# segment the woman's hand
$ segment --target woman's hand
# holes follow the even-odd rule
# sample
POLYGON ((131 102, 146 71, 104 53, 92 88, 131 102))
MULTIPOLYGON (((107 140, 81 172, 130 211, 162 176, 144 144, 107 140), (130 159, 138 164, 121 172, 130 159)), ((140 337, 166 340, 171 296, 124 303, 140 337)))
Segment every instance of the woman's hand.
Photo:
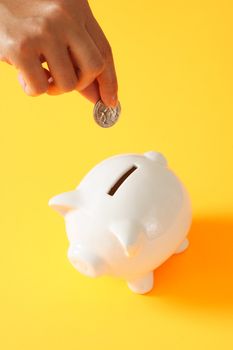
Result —
POLYGON ((117 102, 117 81, 111 48, 103 32, 94 17, 87 1, 83 0, 0 0, 0 59, 14 65, 19 71, 19 79, 26 93, 31 96, 36 96, 46 92, 50 94, 58 94, 76 90, 95 103, 100 97, 106 106, 115 106, 117 102), (42 62, 47 62, 48 70, 42 66, 42 62))

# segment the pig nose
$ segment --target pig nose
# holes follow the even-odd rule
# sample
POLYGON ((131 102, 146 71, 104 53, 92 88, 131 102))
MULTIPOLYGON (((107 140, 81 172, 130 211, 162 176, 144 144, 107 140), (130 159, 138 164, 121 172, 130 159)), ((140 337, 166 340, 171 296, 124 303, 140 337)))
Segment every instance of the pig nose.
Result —
POLYGON ((106 273, 106 265, 102 259, 95 254, 87 250, 80 246, 70 246, 68 250, 68 258, 72 265, 81 273, 90 277, 97 277, 102 275, 106 273))

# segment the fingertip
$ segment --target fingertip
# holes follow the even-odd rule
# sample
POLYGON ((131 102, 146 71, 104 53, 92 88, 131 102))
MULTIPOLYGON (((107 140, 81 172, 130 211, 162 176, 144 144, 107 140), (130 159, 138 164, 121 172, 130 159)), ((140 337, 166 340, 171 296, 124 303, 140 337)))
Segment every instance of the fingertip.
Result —
POLYGON ((117 79, 115 74, 114 67, 110 65, 105 70, 97 79, 98 79, 99 87, 101 98, 101 99, 106 106, 111 107, 116 107, 118 102, 118 86, 117 79))
POLYGON ((109 96, 107 96, 103 94, 101 94, 101 100, 103 101, 104 105, 108 106, 109 107, 114 108, 116 107, 118 103, 118 99, 117 95, 109 96))
POLYGON ((22 74, 19 72, 18 75, 18 80, 20 84, 24 91, 25 91, 26 85, 26 83, 24 79, 23 78, 22 74))
POLYGON ((36 81, 33 81, 33 83, 27 80, 23 73, 20 71, 18 74, 18 80, 25 93, 29 96, 38 96, 46 92, 48 89, 52 78, 49 72, 48 72, 44 67, 42 72, 45 73, 44 78, 42 75, 43 79, 42 78, 40 82, 36 81))
POLYGON ((29 96, 33 96, 32 92, 30 88, 25 81, 22 74, 20 72, 18 75, 18 80, 25 93, 29 96))
POLYGON ((33 97, 37 95, 31 90, 31 89, 29 85, 26 85, 24 89, 25 93, 29 96, 33 97))
POLYGON ((113 95, 111 99, 111 105, 112 107, 116 107, 118 103, 118 99, 117 95, 113 95))

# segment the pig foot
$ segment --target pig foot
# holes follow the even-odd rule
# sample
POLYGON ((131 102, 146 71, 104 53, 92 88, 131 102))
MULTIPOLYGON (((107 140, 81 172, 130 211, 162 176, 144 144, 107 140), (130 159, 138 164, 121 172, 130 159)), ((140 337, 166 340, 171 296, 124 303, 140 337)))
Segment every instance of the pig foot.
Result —
POLYGON ((180 245, 175 252, 175 254, 177 254, 181 253, 186 250, 189 245, 189 242, 187 238, 185 238, 185 239, 180 245))
POLYGON ((150 291, 153 287, 154 281, 153 272, 149 272, 149 273, 134 280, 127 281, 128 287, 134 292, 140 294, 144 294, 150 291))

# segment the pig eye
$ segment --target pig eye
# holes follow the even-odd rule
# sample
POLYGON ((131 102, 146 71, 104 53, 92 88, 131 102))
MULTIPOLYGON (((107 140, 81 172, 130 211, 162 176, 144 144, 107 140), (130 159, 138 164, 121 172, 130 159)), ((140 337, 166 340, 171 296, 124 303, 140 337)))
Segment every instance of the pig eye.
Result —
POLYGON ((116 192, 118 189, 123 183, 137 168, 137 166, 133 165, 135 166, 133 166, 123 174, 111 188, 108 193, 109 195, 113 196, 116 192))

